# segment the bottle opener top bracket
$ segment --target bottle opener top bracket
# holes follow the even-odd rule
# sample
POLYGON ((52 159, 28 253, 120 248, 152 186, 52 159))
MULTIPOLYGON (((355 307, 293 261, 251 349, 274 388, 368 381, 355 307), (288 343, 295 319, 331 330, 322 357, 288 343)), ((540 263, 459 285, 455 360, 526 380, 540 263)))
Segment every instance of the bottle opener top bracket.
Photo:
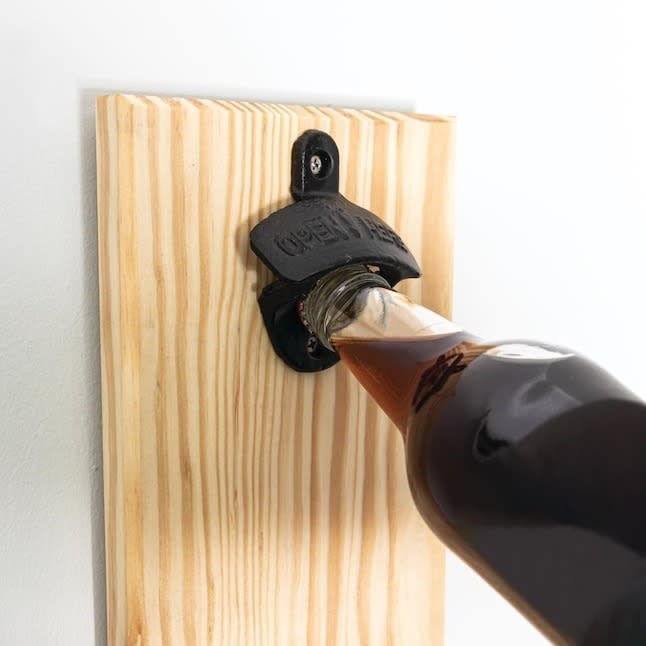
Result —
POLYGON ((250 234, 251 249, 278 279, 264 288, 258 300, 264 322, 275 351, 293 369, 304 372, 314 372, 333 366, 339 359, 338 354, 324 347, 302 322, 299 313, 300 305, 321 276, 348 264, 365 264, 373 267, 394 287, 401 279, 420 277, 420 269, 415 259, 396 232, 376 215, 351 202, 339 193, 339 151, 334 139, 323 131, 307 130, 295 142, 292 149, 291 194, 296 202, 273 213, 254 227, 250 234))

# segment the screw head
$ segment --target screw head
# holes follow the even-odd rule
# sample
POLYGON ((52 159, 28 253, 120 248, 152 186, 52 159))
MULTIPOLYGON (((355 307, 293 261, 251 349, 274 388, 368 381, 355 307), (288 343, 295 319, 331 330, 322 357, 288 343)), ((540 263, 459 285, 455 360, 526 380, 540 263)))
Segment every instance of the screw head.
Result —
POLYGON ((315 154, 311 156, 310 161, 310 170, 314 176, 319 175, 323 166, 322 160, 320 156, 315 154))
POLYGON ((306 351, 307 349, 308 354, 312 355, 318 350, 319 344, 318 339, 314 336, 313 335, 308 338, 306 346, 306 351))

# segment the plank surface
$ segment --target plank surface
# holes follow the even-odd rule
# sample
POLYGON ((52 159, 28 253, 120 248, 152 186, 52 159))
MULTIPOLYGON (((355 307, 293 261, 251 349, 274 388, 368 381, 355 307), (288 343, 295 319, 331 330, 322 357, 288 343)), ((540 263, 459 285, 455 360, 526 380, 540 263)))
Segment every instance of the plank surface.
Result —
POLYGON ((442 644, 444 553, 414 510, 407 486, 401 437, 341 365, 317 376, 290 372, 272 352, 255 299, 271 278, 248 248, 248 233, 260 219, 289 202, 291 142, 308 127, 328 131, 337 141, 341 155, 341 192, 382 217, 400 233, 423 267, 424 277, 403 287, 413 298, 447 316, 451 309, 451 172, 454 124, 448 119, 366 111, 152 97, 112 96, 97 99, 97 134, 105 501, 109 644, 278 646, 347 644, 436 645, 442 644))

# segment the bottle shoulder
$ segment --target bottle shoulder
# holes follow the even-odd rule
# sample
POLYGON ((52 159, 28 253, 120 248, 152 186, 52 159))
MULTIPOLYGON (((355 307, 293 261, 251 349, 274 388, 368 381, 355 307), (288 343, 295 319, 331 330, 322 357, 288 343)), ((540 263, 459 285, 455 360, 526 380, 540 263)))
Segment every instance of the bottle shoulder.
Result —
POLYGON ((504 342, 481 344, 488 348, 447 381, 447 386, 432 397, 410 415, 406 438, 407 467, 413 492, 429 495, 448 512, 462 518, 483 515, 533 514, 544 501, 547 489, 560 489, 552 510, 567 504, 568 495, 578 483, 586 483, 590 500, 603 494, 595 482, 619 480, 646 505, 646 463, 634 460, 635 451, 646 455, 646 406, 600 367, 573 352, 534 342, 504 342))

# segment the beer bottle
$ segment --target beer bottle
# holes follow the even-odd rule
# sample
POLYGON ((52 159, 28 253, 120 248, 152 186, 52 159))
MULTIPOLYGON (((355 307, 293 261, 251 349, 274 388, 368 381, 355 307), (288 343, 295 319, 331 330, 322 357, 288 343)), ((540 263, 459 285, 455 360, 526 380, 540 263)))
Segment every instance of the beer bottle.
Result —
POLYGON ((388 282, 368 267, 351 264, 321 278, 302 306, 302 320, 325 346, 334 350, 401 432, 405 446, 407 475, 415 504, 433 532, 556 643, 613 646, 646 644, 646 405, 594 362, 565 347, 525 340, 484 341, 390 288, 388 282))

